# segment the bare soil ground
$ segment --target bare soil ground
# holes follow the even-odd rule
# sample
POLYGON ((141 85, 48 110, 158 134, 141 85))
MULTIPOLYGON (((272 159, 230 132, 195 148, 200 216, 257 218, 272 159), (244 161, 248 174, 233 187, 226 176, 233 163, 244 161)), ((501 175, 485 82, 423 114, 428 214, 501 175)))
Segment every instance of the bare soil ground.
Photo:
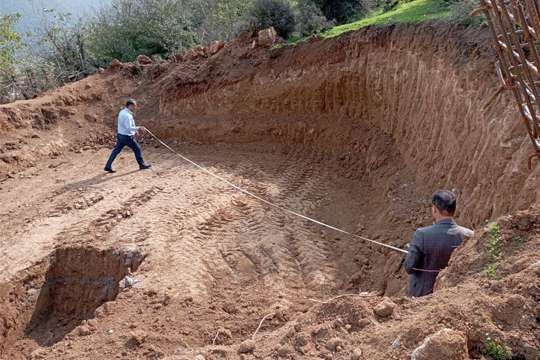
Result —
POLYGON ((151 65, 125 64, 33 100, 0 106, 0 194, 2 199, 0 245, 0 359, 202 359, 408 359, 430 334, 447 334, 440 348, 427 344, 428 359, 480 359, 488 335, 512 350, 516 359, 539 359, 540 239, 540 211, 535 206, 537 171, 526 171, 527 139, 514 125, 513 104, 504 97, 487 113, 478 110, 493 82, 482 34, 450 28, 404 27, 392 30, 369 30, 341 38, 282 50, 251 49, 249 38, 240 38, 216 54, 207 54, 177 62, 151 65), (326 230, 272 209, 197 170, 148 138, 142 139, 146 161, 154 165, 151 171, 138 171, 132 154, 125 151, 116 163, 116 175, 101 172, 112 145, 115 113, 128 95, 142 99, 138 119, 182 153, 228 179, 273 202, 351 231, 403 248, 417 226, 429 224, 429 192, 438 187, 454 188, 460 195, 462 224, 477 228, 477 235, 457 251, 448 270, 442 273, 436 294, 420 300, 403 297, 407 278, 401 266, 402 255, 326 230), (490 238, 484 222, 499 218, 501 256, 495 277, 487 277, 484 270, 493 261, 485 247, 490 238), (361 294, 330 300, 338 294, 361 294), (447 36, 443 44, 432 39, 447 36))

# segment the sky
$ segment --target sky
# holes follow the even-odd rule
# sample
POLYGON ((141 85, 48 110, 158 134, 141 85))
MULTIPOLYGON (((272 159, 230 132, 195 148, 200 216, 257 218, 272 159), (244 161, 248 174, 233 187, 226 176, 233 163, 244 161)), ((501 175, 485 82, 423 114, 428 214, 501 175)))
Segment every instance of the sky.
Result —
POLYGON ((101 7, 102 5, 110 2, 110 0, 0 0, 0 15, 4 15, 18 13, 22 16, 21 20, 16 27, 16 31, 27 32, 32 32, 39 27, 42 17, 43 9, 53 9, 63 13, 70 12, 74 20, 84 16, 90 13, 95 9, 101 7))

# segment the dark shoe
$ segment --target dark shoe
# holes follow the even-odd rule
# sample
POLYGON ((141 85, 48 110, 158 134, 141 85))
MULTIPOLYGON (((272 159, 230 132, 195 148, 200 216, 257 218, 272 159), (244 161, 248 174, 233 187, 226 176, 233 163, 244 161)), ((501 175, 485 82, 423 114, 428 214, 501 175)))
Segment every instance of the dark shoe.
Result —
POLYGON ((106 168, 108 167, 104 168, 104 172, 105 171, 109 173, 113 173, 117 172, 115 171, 110 168, 106 168))
POLYGON ((142 165, 141 167, 140 165, 140 170, 146 170, 151 168, 151 165, 142 165))

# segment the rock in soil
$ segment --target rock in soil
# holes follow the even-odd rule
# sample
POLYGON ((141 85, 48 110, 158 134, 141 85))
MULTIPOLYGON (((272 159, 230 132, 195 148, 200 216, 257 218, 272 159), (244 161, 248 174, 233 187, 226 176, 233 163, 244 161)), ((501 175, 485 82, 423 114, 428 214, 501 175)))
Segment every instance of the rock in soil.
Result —
POLYGON ((376 315, 380 317, 384 318, 388 317, 392 315, 396 306, 397 305, 390 300, 390 299, 386 298, 385 299, 375 306, 374 310, 373 310, 376 315))
POLYGON ((411 356, 411 360, 431 360, 435 359, 440 360, 468 360, 469 356, 467 346, 467 341, 466 336, 462 332, 446 328, 445 328, 426 338, 420 346, 414 350, 411 356))
POLYGON ((254 340, 249 339, 247 340, 246 340, 240 344, 238 352, 242 354, 254 352, 256 345, 254 340))

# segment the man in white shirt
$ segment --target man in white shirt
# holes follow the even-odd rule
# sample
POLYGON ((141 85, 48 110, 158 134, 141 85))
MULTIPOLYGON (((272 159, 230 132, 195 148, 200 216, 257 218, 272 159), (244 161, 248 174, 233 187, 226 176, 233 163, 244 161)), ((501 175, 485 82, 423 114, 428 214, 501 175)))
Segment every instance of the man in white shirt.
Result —
POLYGON ((141 130, 145 130, 145 127, 138 127, 135 125, 134 114, 137 104, 135 100, 129 99, 125 108, 121 110, 118 116, 118 127, 117 142, 107 163, 104 170, 110 173, 116 172, 112 169, 112 165, 115 159, 125 146, 127 146, 132 149, 141 170, 149 169, 152 165, 146 165, 143 159, 140 145, 139 145, 134 136, 141 130))

